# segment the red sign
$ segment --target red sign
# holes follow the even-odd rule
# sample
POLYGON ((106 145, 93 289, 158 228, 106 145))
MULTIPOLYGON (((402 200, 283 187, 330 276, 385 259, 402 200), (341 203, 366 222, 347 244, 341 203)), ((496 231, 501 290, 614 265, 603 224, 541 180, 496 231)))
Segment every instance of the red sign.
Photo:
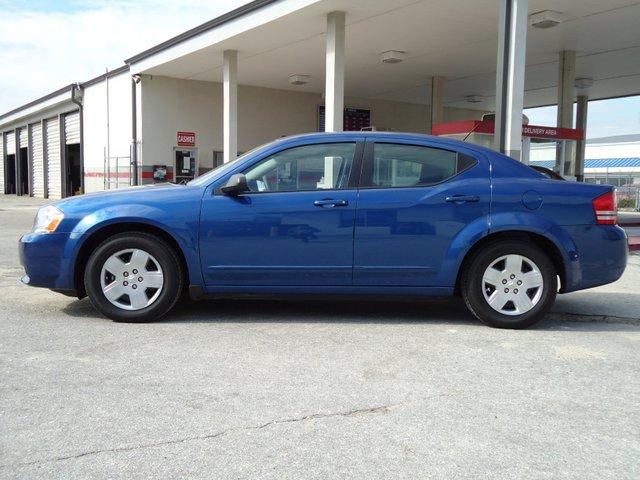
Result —
MULTIPOLYGON (((490 121, 468 120, 470 121, 462 121, 437 124, 433 126, 432 133, 436 135, 465 134, 472 133, 494 134, 494 122, 490 121)), ((553 127, 530 125, 522 125, 522 137, 542 138, 564 140, 575 140, 584 139, 584 131, 580 129, 553 127)))
POLYGON ((195 132, 189 132, 177 131, 177 145, 187 147, 195 147, 195 132))

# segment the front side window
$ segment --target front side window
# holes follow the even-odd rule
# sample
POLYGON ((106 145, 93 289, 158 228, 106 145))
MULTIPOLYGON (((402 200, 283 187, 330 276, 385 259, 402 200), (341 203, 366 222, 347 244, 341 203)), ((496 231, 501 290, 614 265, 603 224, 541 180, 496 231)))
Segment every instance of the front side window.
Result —
POLYGON ((397 144, 377 143, 374 146, 373 159, 372 186, 385 188, 426 186, 436 184, 446 180, 475 164, 475 159, 459 153, 452 151, 422 146, 397 144))
POLYGON ((302 191, 347 188, 355 151, 355 143, 343 143, 317 144, 297 147, 281 151, 269 156, 247 170, 245 174, 251 192, 275 192, 302 191))

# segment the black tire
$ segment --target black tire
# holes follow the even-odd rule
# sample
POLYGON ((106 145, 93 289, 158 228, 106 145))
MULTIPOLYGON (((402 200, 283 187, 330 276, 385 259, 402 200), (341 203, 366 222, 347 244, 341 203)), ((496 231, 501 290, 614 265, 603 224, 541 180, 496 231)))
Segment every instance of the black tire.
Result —
POLYGON ((175 305, 181 294, 183 282, 183 269, 175 251, 161 239, 153 235, 141 232, 127 232, 110 237, 96 248, 91 255, 86 267, 84 277, 84 283, 87 294, 95 308, 109 318, 117 322, 134 322, 138 323, 154 321, 166 314, 175 305), (108 300, 103 292, 101 284, 101 274, 103 266, 108 259, 116 253, 128 249, 139 249, 153 256, 162 269, 163 283, 158 296, 150 305, 138 310, 127 310, 114 305, 108 300))
POLYGON ((515 240, 508 240, 489 244, 476 253, 465 265, 461 279, 461 292, 467 308, 482 322, 492 327, 499 328, 520 329, 529 327, 539 321, 549 310, 553 304, 557 293, 557 273, 551 260, 542 250, 535 245, 515 240), (537 302, 530 310, 524 313, 511 315, 499 312, 490 305, 485 297, 483 289, 488 288, 487 295, 492 290, 483 281, 484 274, 488 267, 501 257, 513 254, 523 256, 535 263, 542 275, 543 280, 542 293, 537 302))

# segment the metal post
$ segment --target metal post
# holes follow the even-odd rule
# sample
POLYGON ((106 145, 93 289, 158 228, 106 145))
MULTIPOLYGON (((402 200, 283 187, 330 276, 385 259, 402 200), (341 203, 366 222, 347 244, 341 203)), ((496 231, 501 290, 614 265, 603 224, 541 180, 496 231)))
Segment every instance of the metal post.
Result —
POLYGON ((581 139, 576 142, 575 169, 575 174, 577 181, 582 182, 584 181, 584 169, 586 145, 586 136, 588 109, 588 95, 579 95, 577 98, 576 127, 577 129, 581 129, 585 134, 585 138, 581 139))
POLYGON ((325 54, 326 68, 325 91, 325 131, 330 132, 339 132, 343 131, 344 115, 344 85, 345 63, 345 13, 340 11, 335 11, 327 14, 326 50, 325 54))
POLYGON ((223 161, 226 163, 236 158, 238 149, 237 138, 237 93, 238 85, 237 72, 238 66, 237 51, 233 50, 225 50, 223 53, 223 161))
POLYGON ((109 72, 106 68, 105 80, 106 98, 106 132, 107 136, 106 143, 106 157, 110 159, 110 111, 109 88, 109 72))
POLYGON ((522 114, 524 98, 524 86, 526 51, 527 21, 527 0, 502 0, 500 6, 496 85, 496 112, 494 146, 497 150, 519 160, 522 146, 522 114))
MULTIPOLYGON (((559 67, 557 107, 557 127, 566 128, 573 128, 573 107, 575 95, 575 70, 576 56, 575 51, 561 51, 559 54, 559 67)), ((562 175, 575 175, 574 167, 574 160, 571 156, 572 149, 562 147, 558 145, 556 151, 556 161, 555 170, 562 175)))
POLYGON ((137 143, 137 85, 136 76, 134 75, 131 79, 131 100, 132 98, 131 107, 131 133, 132 137, 130 158, 132 167, 133 185, 139 185, 138 174, 138 166, 137 143))

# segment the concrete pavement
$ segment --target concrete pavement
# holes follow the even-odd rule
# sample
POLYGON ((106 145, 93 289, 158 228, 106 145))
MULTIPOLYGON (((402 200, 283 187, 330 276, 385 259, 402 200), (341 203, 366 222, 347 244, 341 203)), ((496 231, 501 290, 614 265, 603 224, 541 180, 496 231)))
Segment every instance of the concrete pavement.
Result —
POLYGON ((205 302, 184 306, 160 323, 139 325, 115 324, 97 315, 86 300, 79 301, 16 283, 20 274, 15 243, 20 233, 30 228, 35 209, 33 200, 7 201, 0 196, 0 290, 0 478, 381 478, 640 478, 640 374, 640 319, 637 288, 640 266, 636 255, 620 284, 559 297, 555 315, 528 331, 494 330, 476 323, 459 302, 286 302, 246 301, 205 302), (602 322, 598 308, 609 317, 602 322))

